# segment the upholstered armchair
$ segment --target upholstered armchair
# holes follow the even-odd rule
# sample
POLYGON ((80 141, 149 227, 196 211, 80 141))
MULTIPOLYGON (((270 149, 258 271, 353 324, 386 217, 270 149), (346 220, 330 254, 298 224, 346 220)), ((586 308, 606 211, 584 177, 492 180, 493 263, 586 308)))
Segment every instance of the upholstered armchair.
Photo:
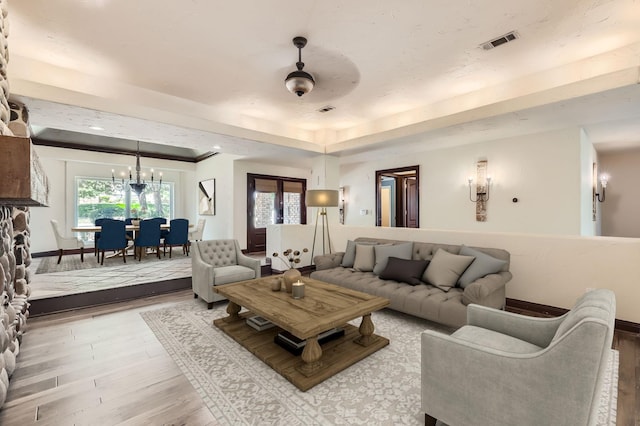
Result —
POLYGON ((63 254, 65 250, 73 250, 80 249, 81 261, 82 263, 84 260, 84 245, 83 241, 75 237, 64 237, 61 232, 58 224, 57 220, 51 219, 50 221, 52 226, 55 237, 59 255, 57 263, 60 264, 63 254))
POLYGON ((208 303, 208 309, 212 308, 213 302, 226 299, 213 291, 213 286, 257 278, 261 277, 260 261, 244 255, 241 251, 237 240, 230 239, 226 240, 208 240, 195 242, 192 257, 192 286, 195 298, 199 297, 208 303))
POLYGON ((615 296, 610 290, 598 289, 584 294, 569 312, 557 318, 536 318, 519 315, 478 305, 468 305, 468 324, 450 335, 428 330, 421 335, 422 407, 427 425, 443 422, 451 426, 464 425, 595 425, 603 377, 611 353, 615 316, 615 296))

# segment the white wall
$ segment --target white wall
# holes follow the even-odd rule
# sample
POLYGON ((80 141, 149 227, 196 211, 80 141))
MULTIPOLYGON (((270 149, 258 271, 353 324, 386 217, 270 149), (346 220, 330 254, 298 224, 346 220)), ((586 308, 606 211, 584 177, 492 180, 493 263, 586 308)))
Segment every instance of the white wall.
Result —
MULTIPOLYGON (((31 248, 33 253, 55 250, 56 245, 49 219, 57 219, 62 231, 68 236, 72 235, 70 228, 76 225, 75 210, 75 177, 111 177, 111 170, 115 168, 117 176, 119 170, 125 170, 130 166, 135 167, 135 156, 99 153, 42 146, 34 146, 50 183, 50 207, 32 207, 30 227, 32 231, 31 248)), ((195 174, 195 164, 182 162, 162 160, 142 157, 141 161, 143 170, 148 171, 151 167, 158 172, 163 171, 163 180, 175 182, 174 217, 194 218, 195 195, 189 192, 198 187, 194 184, 195 174)))
POLYGON ((601 212, 600 206, 596 204, 596 220, 593 219, 593 209, 594 205, 593 194, 593 164, 598 162, 596 151, 585 132, 581 128, 580 135, 580 168, 581 172, 580 179, 580 195, 581 199, 580 204, 580 221, 581 225, 580 234, 586 236, 594 236, 600 234, 601 212))
POLYGON ((599 156, 600 160, 600 171, 606 173, 610 176, 609 184, 606 189, 606 197, 605 202, 599 204, 598 208, 602 211, 602 235, 622 237, 640 237, 640 149, 601 153, 599 156))
MULTIPOLYGON (((359 237, 375 237, 402 240, 501 248, 511 252, 510 270, 514 278, 506 285, 506 297, 569 309, 578 297, 589 288, 608 288, 615 292, 617 300, 617 311, 616 318, 640 324, 640 311, 637 306, 638 296, 638 278, 640 274, 640 239, 572 236, 560 235, 536 235, 516 233, 500 233, 444 230, 338 226, 332 227, 332 240, 336 251, 344 251, 347 240, 359 237)), ((313 230, 310 225, 302 226, 268 226, 267 243, 270 251, 281 251, 286 248, 299 249, 311 243, 313 230)), ((308 265, 310 260, 306 257, 300 265, 308 265)))
POLYGON ((218 154, 208 159, 198 163, 196 169, 196 178, 191 192, 197 197, 198 192, 197 182, 212 178, 216 179, 216 191, 215 195, 216 205, 215 215, 207 215, 199 216, 197 210, 197 202, 198 198, 195 198, 194 205, 194 210, 197 220, 201 218, 206 220, 203 237, 203 239, 228 239, 235 238, 233 231, 234 215, 233 207, 235 198, 243 195, 234 186, 234 171, 233 173, 234 162, 240 157, 228 154, 218 154))
POLYGON ((375 222, 375 170, 416 165, 420 165, 420 228, 464 230, 490 232, 517 232, 579 235, 581 231, 581 194, 580 129, 572 128, 563 130, 437 150, 420 152, 409 155, 385 158, 372 162, 343 165, 341 169, 341 184, 347 188, 347 206, 345 214, 345 224, 355 226, 373 226, 375 222), (475 162, 482 159, 488 160, 488 173, 493 179, 486 222, 475 222, 475 203, 470 202, 467 177, 474 169, 475 162), (364 216, 359 215, 360 209, 367 209, 369 214, 364 216), (514 197, 519 199, 517 203, 511 202, 514 197))

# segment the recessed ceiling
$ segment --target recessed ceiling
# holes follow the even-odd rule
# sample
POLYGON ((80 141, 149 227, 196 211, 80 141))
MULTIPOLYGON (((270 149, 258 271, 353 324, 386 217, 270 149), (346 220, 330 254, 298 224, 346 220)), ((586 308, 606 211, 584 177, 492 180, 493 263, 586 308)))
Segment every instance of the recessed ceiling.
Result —
POLYGON ((251 157, 282 157, 283 153, 304 157, 326 152, 344 156, 378 149, 384 140, 408 141, 440 134, 450 135, 450 143, 472 142, 485 133, 499 138, 519 128, 538 129, 551 114, 554 123, 584 126, 595 144, 629 145, 638 142, 639 111, 629 107, 629 100, 638 104, 637 89, 640 60, 640 3, 631 0, 493 1, 490 8, 482 1, 462 2, 409 0, 397 3, 350 0, 256 2, 247 0, 228 2, 193 1, 179 7, 171 2, 144 0, 135 1, 83 0, 70 5, 66 0, 11 1, 9 12, 11 22, 9 76, 12 94, 25 102, 30 109, 32 126, 172 145, 205 153, 220 144, 220 151, 251 157), (299 34, 309 39, 303 53, 305 68, 316 80, 314 91, 299 98, 285 90, 284 77, 295 68, 297 53, 290 40, 299 34), (486 51, 480 44, 515 30, 520 38, 486 51), (589 100, 600 94, 611 100, 606 110, 589 100), (329 104, 336 109, 324 114, 318 111, 329 104))

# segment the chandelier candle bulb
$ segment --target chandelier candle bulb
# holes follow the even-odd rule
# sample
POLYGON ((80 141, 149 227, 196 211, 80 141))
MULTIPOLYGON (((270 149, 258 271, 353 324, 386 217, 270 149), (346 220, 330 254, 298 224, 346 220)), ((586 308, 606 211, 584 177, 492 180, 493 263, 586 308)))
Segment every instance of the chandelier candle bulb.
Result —
POLYGON ((305 284, 302 282, 298 280, 298 281, 292 284, 292 297, 295 299, 300 299, 304 297, 305 284))

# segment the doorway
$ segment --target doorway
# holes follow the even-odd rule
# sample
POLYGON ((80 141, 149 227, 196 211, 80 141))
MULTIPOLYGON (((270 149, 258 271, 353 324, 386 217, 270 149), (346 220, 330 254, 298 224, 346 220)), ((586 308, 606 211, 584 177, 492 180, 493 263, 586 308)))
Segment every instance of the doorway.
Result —
POLYGON ((376 171, 376 226, 418 228, 419 226, 419 165, 406 167, 376 171))
POLYGON ((306 188, 306 180, 294 178, 252 174, 247 174, 247 250, 251 253, 266 251, 266 227, 270 224, 306 224, 306 206, 305 202, 306 188))

